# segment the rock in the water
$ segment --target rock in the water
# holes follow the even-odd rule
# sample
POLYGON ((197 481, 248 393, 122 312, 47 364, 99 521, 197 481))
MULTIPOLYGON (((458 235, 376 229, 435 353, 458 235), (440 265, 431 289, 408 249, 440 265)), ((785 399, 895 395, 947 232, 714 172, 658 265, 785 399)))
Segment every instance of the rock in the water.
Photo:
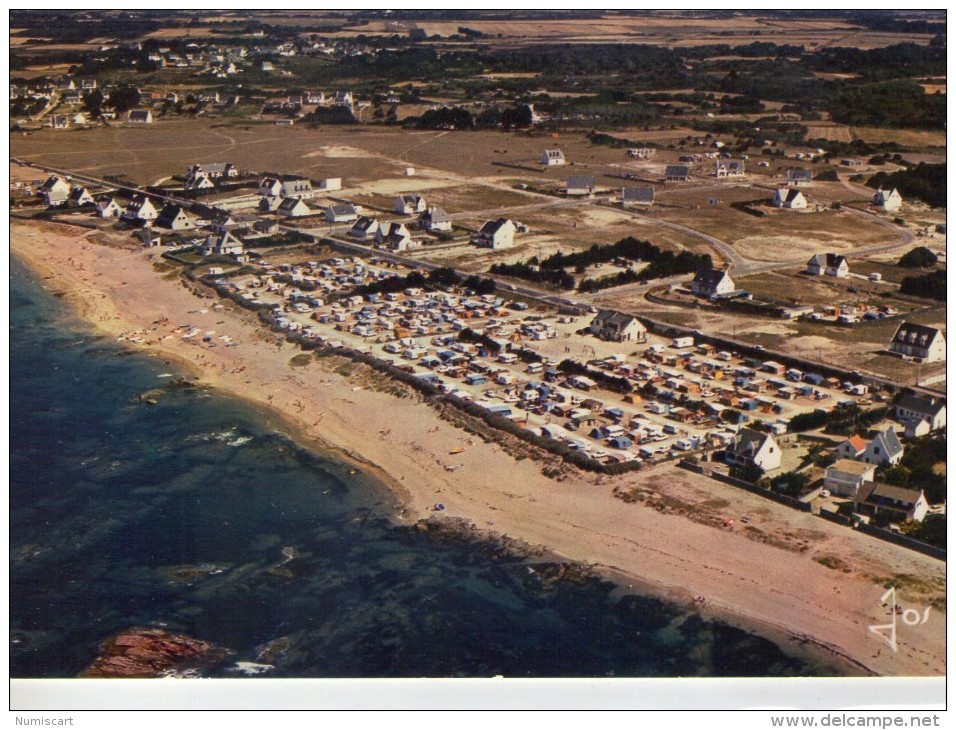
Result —
POLYGON ((152 678, 187 672, 220 661, 228 652, 205 641, 155 628, 135 628, 110 638, 104 643, 101 654, 90 667, 79 675, 85 678, 152 678))

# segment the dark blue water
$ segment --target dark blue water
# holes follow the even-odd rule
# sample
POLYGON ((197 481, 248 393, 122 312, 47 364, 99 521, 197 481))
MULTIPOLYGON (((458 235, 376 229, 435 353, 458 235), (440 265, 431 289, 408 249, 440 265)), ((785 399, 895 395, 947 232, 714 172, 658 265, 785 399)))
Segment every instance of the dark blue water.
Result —
POLYGON ((15 260, 11 268, 10 499, 11 559, 11 675, 15 677, 69 677, 89 666, 105 638, 134 626, 163 626, 231 649, 231 659, 208 674, 227 677, 237 660, 275 664, 268 677, 614 676, 780 676, 834 673, 833 667, 790 656, 770 641, 651 598, 632 596, 598 578, 550 581, 545 559, 516 556, 492 542, 442 538, 388 520, 394 500, 383 488, 332 459, 304 451, 273 430, 267 415, 229 398, 200 389, 164 388, 156 406, 134 402, 139 394, 174 380, 158 376, 175 371, 158 359, 128 353, 82 326, 15 260))

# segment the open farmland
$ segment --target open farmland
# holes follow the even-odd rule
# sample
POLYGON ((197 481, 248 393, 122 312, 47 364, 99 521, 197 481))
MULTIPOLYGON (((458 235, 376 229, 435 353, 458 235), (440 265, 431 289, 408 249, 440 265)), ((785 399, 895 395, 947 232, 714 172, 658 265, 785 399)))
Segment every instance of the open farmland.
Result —
POLYGON ((907 130, 879 127, 852 127, 851 130, 854 138, 873 144, 894 142, 904 147, 946 147, 946 131, 920 130, 907 130))

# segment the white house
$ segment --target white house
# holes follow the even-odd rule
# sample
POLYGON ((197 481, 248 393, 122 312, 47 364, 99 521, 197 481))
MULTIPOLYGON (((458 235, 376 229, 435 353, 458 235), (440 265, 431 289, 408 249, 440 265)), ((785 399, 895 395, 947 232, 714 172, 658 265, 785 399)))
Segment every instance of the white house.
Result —
POLYGON ((76 184, 71 191, 67 203, 73 207, 80 207, 85 205, 94 204, 95 200, 85 187, 76 184))
POLYGON ((377 242, 390 250, 399 252, 408 250, 414 246, 410 232, 404 224, 399 222, 392 222, 387 228, 381 227, 376 237, 377 242))
POLYGON ((907 427, 925 422, 930 432, 946 428, 946 399, 912 394, 903 394, 893 407, 893 417, 907 427))
POLYGON ((202 255, 230 255, 239 256, 243 254, 243 243, 228 231, 224 231, 219 234, 207 237, 200 250, 202 255))
POLYGON ((181 206, 174 204, 166 204, 155 221, 155 226, 175 231, 184 230, 191 230, 197 227, 194 221, 189 217, 181 206))
POLYGON ((282 185, 281 181, 275 178, 265 178, 259 182, 258 195, 261 197, 281 197, 282 185))
POLYGON ((359 218, 346 234, 361 241, 375 239, 380 231, 381 227, 378 221, 370 217, 364 216, 359 218))
POLYGON ((719 178, 738 177, 742 177, 745 173, 745 163, 741 160, 732 160, 728 161, 719 161, 715 162, 715 176, 719 178))
POLYGON ((122 220, 129 222, 151 222, 156 220, 158 213, 149 198, 141 197, 132 199, 121 217, 122 220))
POLYGON ((118 217, 122 214, 123 210, 112 197, 102 199, 96 202, 96 212, 99 217, 106 218, 113 218, 118 217))
POLYGON ((394 211, 398 214, 408 214, 421 213, 425 211, 427 207, 426 202, 423 197, 417 194, 405 194, 396 198, 394 205, 394 211))
POLYGON ((685 181, 689 179, 690 175, 690 168, 686 165, 668 165, 665 169, 665 181, 685 181))
POLYGON ((877 482, 868 482, 859 489, 854 500, 854 509, 859 512, 869 512, 875 515, 882 514, 901 521, 906 520, 922 521, 928 512, 929 505, 922 490, 911 489, 877 482))
POLYGON ((421 214, 418 221, 421 228, 434 233, 452 231, 452 221, 450 217, 444 209, 437 207, 433 207, 421 214))
POLYGON ((807 206, 807 201, 802 192, 794 188, 786 187, 781 187, 776 190, 772 203, 773 207, 793 209, 805 209, 807 206))
MULTIPOLYGON (((311 208, 303 199, 296 197, 288 197, 283 199, 276 210, 278 214, 288 217, 303 217, 316 214, 316 211, 311 208)), ((262 200, 269 200, 265 198, 262 200)))
POLYGON ((215 188, 215 184, 208 174, 201 170, 195 170, 190 172, 184 183, 184 190, 190 191, 195 190, 211 189, 215 188))
POLYGON ((621 201, 623 207, 636 206, 649 206, 653 205, 655 197, 655 192, 653 187, 623 187, 621 201))
POLYGON ((557 166, 566 164, 566 160, 563 151, 559 149, 546 149, 542 154, 540 160, 541 164, 549 167, 552 166, 557 166))
POLYGON ((306 179, 296 179, 292 180, 282 181, 279 195, 284 198, 294 197, 305 200, 311 199, 315 197, 316 193, 310 180, 306 179))
POLYGON ((725 449, 725 461, 732 466, 744 466, 755 465, 767 472, 771 471, 779 467, 781 462, 781 451, 772 434, 759 432, 748 428, 742 428, 736 435, 733 442, 725 449))
POLYGON ((210 179, 233 178, 238 177, 239 173, 238 169, 231 163, 196 163, 187 167, 187 176, 205 173, 210 179))
POLYGON ((845 278, 849 276, 849 268, 845 257, 831 253, 825 254, 816 254, 808 261, 806 273, 812 275, 819 275, 823 274, 841 278, 845 278))
POLYGON ((517 229, 515 225, 510 219, 500 218, 494 221, 486 221, 476 233, 472 234, 471 241, 475 246, 490 248, 494 250, 511 247, 514 242, 514 236, 517 229))
POLYGON ((55 206, 64 204, 69 198, 71 192, 71 188, 68 182, 58 176, 52 175, 42 184, 38 190, 38 194, 43 198, 45 203, 49 206, 55 206))
POLYGON ((336 191, 342 189, 342 179, 340 178, 329 178, 321 180, 319 184, 319 189, 326 191, 336 191))
POLYGON ((725 270, 710 269, 701 269, 696 274, 691 284, 691 290, 695 295, 706 297, 722 296, 730 293, 736 290, 734 282, 725 270))
POLYGON ((153 124, 153 117, 150 110, 130 110, 127 117, 127 122, 135 124, 153 124))
POLYGON ((868 444, 860 459, 865 463, 879 465, 883 464, 898 465, 903 456, 904 449, 892 427, 888 427, 883 431, 878 433, 868 444))
POLYGON ((796 187, 809 184, 812 180, 812 174, 810 170, 802 169, 791 169, 787 171, 787 187, 796 187))
POLYGON ((589 326, 589 331, 596 336, 603 340, 619 342, 646 342, 647 329, 636 317, 611 310, 601 310, 594 318, 589 326))
POLYGON ((823 487, 841 496, 855 498, 864 482, 873 481, 876 467, 875 465, 848 459, 841 459, 826 469, 823 483, 823 487))
POLYGON ((887 212, 893 212, 898 210, 901 206, 903 201, 901 196, 895 188, 889 191, 885 191, 881 187, 874 196, 872 202, 874 206, 878 207, 887 212))
POLYGON ((572 176, 567 179, 566 186, 566 195, 571 196, 584 196, 593 194, 596 182, 594 176, 572 176))
POLYGON ((888 427, 885 431, 878 432, 876 436, 868 442, 857 434, 845 440, 839 444, 835 451, 837 458, 857 461, 867 464, 879 465, 887 463, 893 465, 898 464, 903 457, 904 449, 892 427, 888 427))
POLYGON ((341 223, 357 221, 359 216, 356 207, 350 204, 336 204, 325 207, 325 218, 328 223, 341 223))
POLYGON ((918 358, 924 362, 933 362, 946 360, 946 344, 943 334, 939 329, 922 324, 902 322, 892 340, 889 348, 890 352, 904 356, 918 358))

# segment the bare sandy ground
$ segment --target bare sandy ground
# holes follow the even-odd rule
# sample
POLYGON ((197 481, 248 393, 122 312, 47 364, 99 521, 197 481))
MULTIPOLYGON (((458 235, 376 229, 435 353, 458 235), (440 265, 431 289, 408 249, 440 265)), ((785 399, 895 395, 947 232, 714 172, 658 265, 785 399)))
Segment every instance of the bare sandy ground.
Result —
POLYGON ((152 266, 158 257, 141 249, 110 247, 90 242, 88 232, 55 224, 11 222, 11 251, 40 275, 49 289, 61 292, 82 318, 111 336, 143 329, 141 347, 150 355, 181 363, 205 382, 272 409, 285 430, 301 441, 350 454, 395 491, 397 520, 412 522, 433 514, 436 502, 445 504, 443 515, 467 519, 480 530, 503 534, 545 547, 566 558, 593 564, 622 583, 657 593, 706 613, 747 626, 759 626, 795 651, 811 642, 846 660, 846 672, 891 675, 941 675, 945 673, 945 611, 933 608, 925 625, 900 627, 896 653, 866 627, 890 621, 881 603, 884 579, 903 575, 902 606, 922 610, 929 600, 943 596, 946 567, 939 562, 667 465, 614 478, 584 474, 565 467, 556 479, 544 476, 542 469, 561 465, 524 457, 511 445, 484 441, 451 424, 413 395, 403 398, 376 388, 374 378, 353 367, 351 376, 336 373, 337 361, 318 358, 305 367, 289 366, 298 348, 277 341, 231 303, 215 309, 216 299, 200 298, 174 279, 166 280, 152 266), (234 339, 239 346, 211 348, 197 339, 183 340, 173 329, 184 322, 234 339), (625 503, 618 494, 637 497, 625 503))

